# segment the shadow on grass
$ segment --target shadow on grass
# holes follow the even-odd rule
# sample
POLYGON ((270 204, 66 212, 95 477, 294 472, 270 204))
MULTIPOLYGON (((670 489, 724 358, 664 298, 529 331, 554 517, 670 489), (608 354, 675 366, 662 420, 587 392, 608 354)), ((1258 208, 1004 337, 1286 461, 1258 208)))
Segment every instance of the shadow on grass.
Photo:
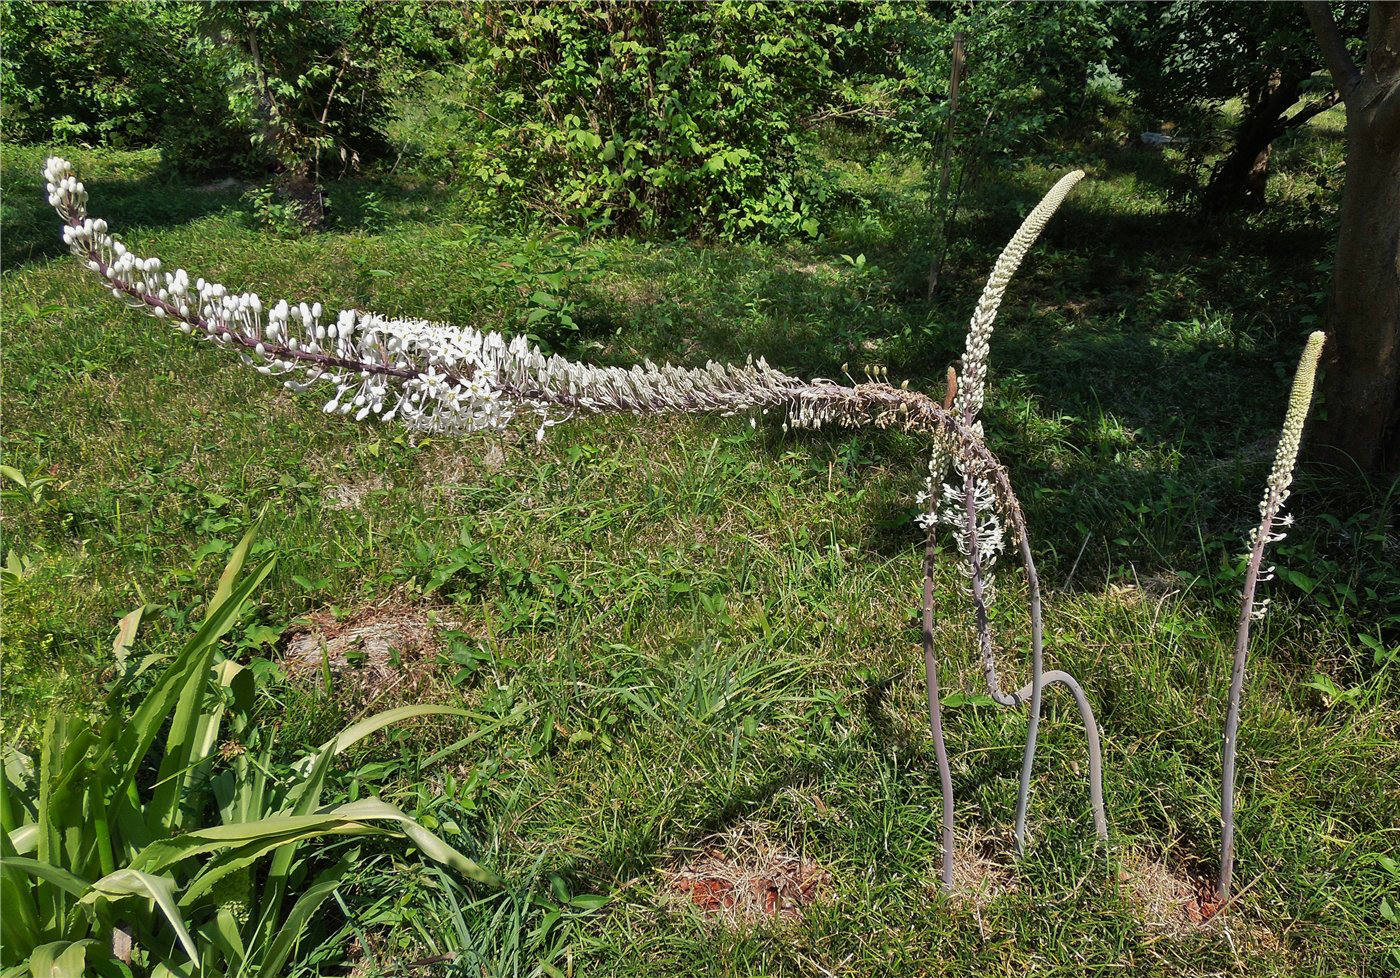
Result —
MULTIPOLYGON (((1091 528, 1111 551, 1089 550, 1081 581, 1129 564, 1139 572, 1185 567, 1205 571, 1220 542, 1232 546, 1248 527, 1282 414, 1289 371, 1306 332, 1315 327, 1326 276, 1318 261, 1329 248, 1329 229, 1273 214, 1216 226, 1187 224, 1168 210, 1116 207, 1116 186, 1091 183, 1057 215, 1010 289, 993 339, 987 429, 1020 492, 1040 551, 1052 554, 1046 569, 1067 571, 1091 528)), ((941 391, 944 370, 961 352, 966 320, 991 260, 1049 181, 1033 174, 1003 181, 994 197, 977 201, 961 228, 961 249, 934 304, 912 294, 906 276, 923 268, 916 218, 859 223, 856 232, 817 249, 825 258, 860 250, 878 270, 876 283, 780 259, 741 279, 744 257, 705 257, 711 268, 693 295, 658 301, 627 318, 591 301, 590 334, 621 334, 652 358, 694 362, 696 350, 720 360, 761 354, 783 370, 803 376, 839 376, 842 363, 880 362, 923 389, 941 391)), ((886 555, 910 547, 916 534, 891 531, 872 543, 886 555)), ((819 441, 887 436, 836 432, 817 435, 819 441)), ((893 529, 903 516, 892 507, 876 524, 893 529)), ((917 492, 917 470, 902 486, 917 492)))
MULTIPOLYGON (((102 175, 101 171, 84 173, 80 165, 79 174, 89 193, 95 216, 105 217, 117 233, 126 235, 143 230, 167 228, 193 222, 237 204, 241 190, 222 183, 191 185, 154 170, 136 177, 102 175)), ((43 154, 29 152, 7 153, 4 168, 3 241, 0 256, 5 271, 17 270, 30 264, 68 255, 61 237, 61 221, 48 203, 41 172, 43 154)))

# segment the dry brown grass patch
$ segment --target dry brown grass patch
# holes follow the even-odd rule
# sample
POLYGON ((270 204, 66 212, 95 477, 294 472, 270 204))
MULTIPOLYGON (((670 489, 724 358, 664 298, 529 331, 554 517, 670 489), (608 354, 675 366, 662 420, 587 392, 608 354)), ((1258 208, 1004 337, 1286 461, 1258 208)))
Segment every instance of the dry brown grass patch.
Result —
POLYGON ((1129 897, 1149 928, 1172 932, 1185 932, 1209 920, 1219 908, 1208 881, 1196 878, 1183 868, 1174 868, 1162 859, 1154 859, 1137 850, 1131 850, 1123 854, 1120 870, 1120 880, 1126 889, 1129 897))
MULTIPOLYGON (((1015 849, 1009 830, 998 835, 975 827, 971 832, 955 837, 952 898, 980 910, 1001 896, 1015 891, 1019 888, 1014 867, 1015 849)), ((933 867, 934 891, 938 889, 939 865, 933 867)))
POLYGON ((428 684, 442 645, 439 634, 460 624, 440 609, 393 599, 388 599, 339 617, 326 610, 315 612, 300 626, 286 637, 282 665, 293 680, 321 681, 328 667, 333 681, 346 689, 362 709, 386 699, 398 700, 418 697, 428 684))
POLYGON ((829 895, 832 881, 830 872, 784 845, 773 841, 761 825, 746 822, 724 833, 713 835, 699 844, 699 852, 678 867, 661 872, 667 892, 679 899, 684 899, 704 915, 734 928, 774 920, 791 923, 800 919, 807 907, 829 895))
POLYGON ((1209 931, 1219 931, 1237 954, 1246 953, 1280 959, 1286 962, 1289 957, 1286 947, 1274 932, 1257 921, 1248 919, 1238 907, 1222 904, 1217 897, 1214 879, 1195 873, 1189 867, 1171 865, 1165 858, 1153 858, 1136 849, 1124 851, 1120 864, 1119 879, 1147 928, 1166 939, 1209 931))

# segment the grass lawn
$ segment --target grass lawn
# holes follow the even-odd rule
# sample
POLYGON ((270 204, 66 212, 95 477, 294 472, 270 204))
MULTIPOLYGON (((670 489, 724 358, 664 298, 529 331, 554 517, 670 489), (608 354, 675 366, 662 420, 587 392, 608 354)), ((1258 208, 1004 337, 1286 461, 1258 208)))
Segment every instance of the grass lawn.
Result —
MULTIPOLYGON (((608 363, 763 356, 788 373, 829 376, 875 362, 918 389, 940 390, 985 273, 1026 210, 1072 164, 1090 171, 1021 270, 997 324, 985 428, 1022 494, 1047 595, 1047 660, 1083 681, 1103 728, 1111 851, 1095 847, 1073 703, 1049 699, 1025 857, 1009 840, 1025 717, 986 701, 955 568, 943 567, 939 623, 963 870, 954 899, 937 891, 939 795, 924 710, 916 614, 923 541, 913 522, 925 447, 900 434, 785 434, 776 418, 579 419, 534 437, 430 439, 321 414, 322 395, 296 394, 116 303, 64 252, 38 176, 46 149, 6 147, 3 157, 4 458, 30 485, 5 484, 4 741, 28 743, 49 711, 90 709, 109 670, 118 618, 147 605, 133 656, 168 652, 197 620, 229 549, 264 509, 259 547, 280 561, 228 650, 268 672, 263 713, 291 754, 368 710, 416 700, 466 704, 480 720, 421 722, 356 750, 338 774, 341 793, 383 792, 514 883, 506 894, 479 899, 382 851, 368 858, 306 966, 379 975, 448 952, 459 974, 529 972, 541 961, 566 974, 1385 974, 1400 966, 1400 702, 1395 681, 1400 604, 1391 495, 1347 472, 1308 472, 1290 502, 1299 524, 1275 553, 1274 607, 1255 633, 1240 755, 1238 903, 1207 926, 1181 910, 1215 867, 1221 727, 1242 562, 1302 340, 1323 316, 1335 203, 1313 180, 1340 168, 1336 129, 1327 120, 1276 154, 1275 207, 1229 226, 1197 226, 1167 207, 1167 164, 1137 148, 1056 153, 990 180, 966 208, 936 303, 922 299, 924 219, 917 173, 884 161, 846 165, 841 215, 818 241, 777 245, 601 241, 500 227, 447 187, 397 181, 333 186, 334 231, 290 241, 260 227, 237 188, 168 179, 154 154, 69 150, 99 215, 134 249, 238 289, 533 334, 556 350, 608 363), (803 912, 745 915, 706 895, 759 877, 803 892, 803 912), (330 638, 372 632, 334 671, 292 655, 309 627, 330 638)), ((992 612, 1006 671, 1024 681, 1020 575, 1005 571, 992 612)))

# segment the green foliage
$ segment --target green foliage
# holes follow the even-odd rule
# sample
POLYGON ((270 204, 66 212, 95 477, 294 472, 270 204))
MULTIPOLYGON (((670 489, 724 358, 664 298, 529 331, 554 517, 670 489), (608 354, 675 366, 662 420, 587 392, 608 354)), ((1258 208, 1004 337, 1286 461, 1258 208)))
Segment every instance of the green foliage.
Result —
MULTIPOLYGON (((107 701, 105 719, 92 728, 56 710, 46 723, 37 757, 7 748, 0 788, 0 884, 5 910, 0 931, 0 967, 42 974, 190 974, 283 974, 322 903, 333 894, 355 861, 355 851, 332 840, 395 835, 409 839, 424 856, 478 882, 496 884, 496 878, 395 807, 373 797, 323 806, 322 795, 332 760, 345 749, 387 725, 421 715, 465 712, 447 707, 400 707, 359 721, 285 770, 273 765, 272 741, 250 722, 258 686, 253 671, 219 655, 218 644, 273 566, 270 558, 244 576, 252 531, 234 549, 202 624, 180 652, 154 677, 145 695, 128 715, 119 691, 107 701), (151 750, 164 730, 163 751, 151 750)), ((157 664, 154 656, 127 671, 133 683, 157 664)))
POLYGON ((753 3, 725 0, 711 4, 626 3, 602 5, 507 3, 473 9, 461 111, 474 136, 460 165, 464 173, 499 195, 503 207, 526 207, 574 223, 648 235, 705 234, 729 237, 815 233, 828 186, 814 155, 815 137, 807 119, 824 103, 831 81, 830 53, 843 31, 827 21, 823 8, 795 3, 753 3))
MULTIPOLYGON (((1285 132, 1284 116, 1296 105, 1322 101, 1334 87, 1301 4, 1239 4, 1201 0, 1174 0, 1168 3, 1114 5, 1108 13, 1113 38, 1108 60, 1135 112, 1137 126, 1154 130, 1167 123, 1186 137, 1173 194, 1179 199, 1196 195, 1202 174, 1221 150, 1242 153, 1236 169, 1245 172, 1255 164, 1257 154, 1285 132), (1226 115, 1221 108, 1238 98, 1240 109, 1226 115), (1233 134, 1221 123, 1231 123, 1233 134)), ((1346 2, 1333 5, 1341 32, 1356 46, 1362 43, 1368 4, 1346 2)), ((1221 190, 1222 197, 1233 197, 1229 189, 1221 190)))
POLYGON ((53 3, 15 0, 0 7, 0 45, 6 54, 0 61, 0 88, 3 92, 0 127, 7 139, 132 146, 159 144, 193 172, 213 167, 233 168, 247 161, 248 146, 245 134, 227 118, 227 90, 218 48, 201 35, 197 24, 200 5, 172 2, 113 3, 99 2, 53 3))
POLYGON ((453 8, 416 3, 308 2, 301 0, 262 0, 248 3, 200 5, 200 27, 224 46, 229 85, 229 107, 236 121, 285 173, 319 182, 323 166, 335 165, 337 172, 382 156, 389 148, 382 129, 392 94, 406 85, 420 67, 445 55, 444 31, 453 8))
POLYGON ((956 143, 973 151, 958 154, 965 160, 1005 159, 1030 148, 1049 135, 1061 132, 1068 121, 1082 121, 1094 101, 1090 80, 1107 55, 1109 36, 1104 21, 1108 5, 1097 0, 1078 3, 965 4, 934 6, 895 3, 864 9, 852 30, 861 40, 851 42, 848 71, 856 87, 852 98, 862 98, 891 120, 895 144, 926 159, 937 149, 947 127, 949 74, 953 35, 965 33, 966 66, 955 124, 956 143))
MULTIPOLYGON (((1123 81, 1124 90, 1145 114, 1176 121, 1190 110, 1202 108, 1218 109, 1225 101, 1243 96, 1267 80, 1272 72, 1306 78, 1322 68, 1322 56, 1300 4, 1241 5, 1207 0, 1176 0, 1168 3, 1120 5, 1111 9, 1112 44, 1110 58, 1113 70, 1123 81)), ((1360 34, 1366 4, 1353 2, 1336 5, 1341 14, 1339 27, 1351 34, 1360 34)), ((1318 78, 1320 90, 1330 89, 1330 82, 1318 78)))
POLYGON ((407 90, 418 71, 446 57, 459 20, 452 6, 421 3, 304 3, 297 0, 212 4, 154 0, 136 3, 49 3, 15 0, 0 13, 0 35, 6 54, 0 74, 4 92, 3 130, 7 138, 126 146, 159 144, 168 164, 186 173, 263 168, 270 162, 288 173, 314 178, 333 161, 335 172, 381 157, 389 148, 383 130, 390 96, 407 90))
POLYGON ((242 201, 247 206, 253 223, 258 227, 281 237, 295 237, 305 229, 296 205, 278 196, 271 185, 262 185, 250 189, 243 194, 242 201))

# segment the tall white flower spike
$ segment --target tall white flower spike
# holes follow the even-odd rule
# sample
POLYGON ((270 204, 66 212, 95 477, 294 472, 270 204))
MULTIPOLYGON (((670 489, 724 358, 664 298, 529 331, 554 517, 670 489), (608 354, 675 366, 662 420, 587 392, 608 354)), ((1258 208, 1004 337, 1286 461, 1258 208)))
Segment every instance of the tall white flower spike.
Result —
MULTIPOLYGON (((952 408, 956 417, 980 431, 979 415, 984 403, 990 342, 996 317, 1010 283, 1032 246, 1069 193, 1086 176, 1082 170, 1074 170, 1060 178, 1028 215, 998 257, 973 313, 968 330, 952 408)), ((928 502, 928 509, 919 521, 927 528, 938 522, 937 501, 956 461, 950 447, 935 441, 930 460, 923 501, 928 502)), ((961 506, 945 507, 945 520, 962 539, 967 535, 961 506)), ((983 563, 989 584, 993 564, 1000 551, 998 546, 983 563)), ((964 478, 952 479, 952 487, 960 493, 964 478)), ((965 555, 968 551, 968 541, 960 539, 959 548, 965 555)), ((986 487, 977 488, 979 498, 987 498, 986 487)), ((963 561, 964 573, 970 573, 969 564, 963 561)), ((986 519, 979 507, 979 519, 986 519)))
POLYGON ((1218 888, 1221 901, 1229 899, 1232 881, 1234 854, 1235 764, 1241 703, 1244 683, 1251 624, 1262 616, 1267 607, 1268 599, 1256 603, 1256 585, 1272 578, 1273 567, 1263 568, 1262 563, 1267 544, 1283 539, 1285 527, 1292 524, 1292 518, 1280 513, 1289 496, 1303 431, 1313 394, 1317 369, 1325 340, 1324 332, 1316 331, 1309 336, 1296 371, 1275 459, 1260 505, 1261 523, 1250 534, 1250 549, 1242 592, 1241 612, 1238 623, 1222 748, 1221 817, 1222 833, 1218 888))
MULTIPOLYGON (((954 447, 935 436, 924 491, 919 497, 921 526, 932 536, 939 521, 949 526, 957 544, 960 568, 969 581, 982 668, 988 693, 997 704, 1014 708, 1029 703, 1030 717, 1018 795, 1015 830, 1018 847, 1024 847, 1031 775, 1036 751, 1043 690, 1052 683, 1062 684, 1071 692, 1080 708, 1091 747, 1091 789, 1097 834, 1106 837, 1106 820, 1102 805, 1096 731, 1085 695, 1073 678, 1059 671, 1043 672, 1037 586, 1027 550, 1022 552, 1033 587, 1032 614, 1031 683, 1016 691, 1006 691, 1001 685, 987 606, 992 594, 997 561, 1004 546, 997 496, 978 474, 970 471, 954 447)), ((1064 175, 1031 211, 998 258, 980 296, 968 328, 960 372, 951 388, 957 390, 951 406, 954 415, 980 437, 982 430, 978 416, 984 404, 990 344, 994 323, 1010 282, 1038 237, 1074 186, 1086 175, 1080 169, 1064 175)), ((931 694, 930 709, 935 726, 939 720, 931 694)))

